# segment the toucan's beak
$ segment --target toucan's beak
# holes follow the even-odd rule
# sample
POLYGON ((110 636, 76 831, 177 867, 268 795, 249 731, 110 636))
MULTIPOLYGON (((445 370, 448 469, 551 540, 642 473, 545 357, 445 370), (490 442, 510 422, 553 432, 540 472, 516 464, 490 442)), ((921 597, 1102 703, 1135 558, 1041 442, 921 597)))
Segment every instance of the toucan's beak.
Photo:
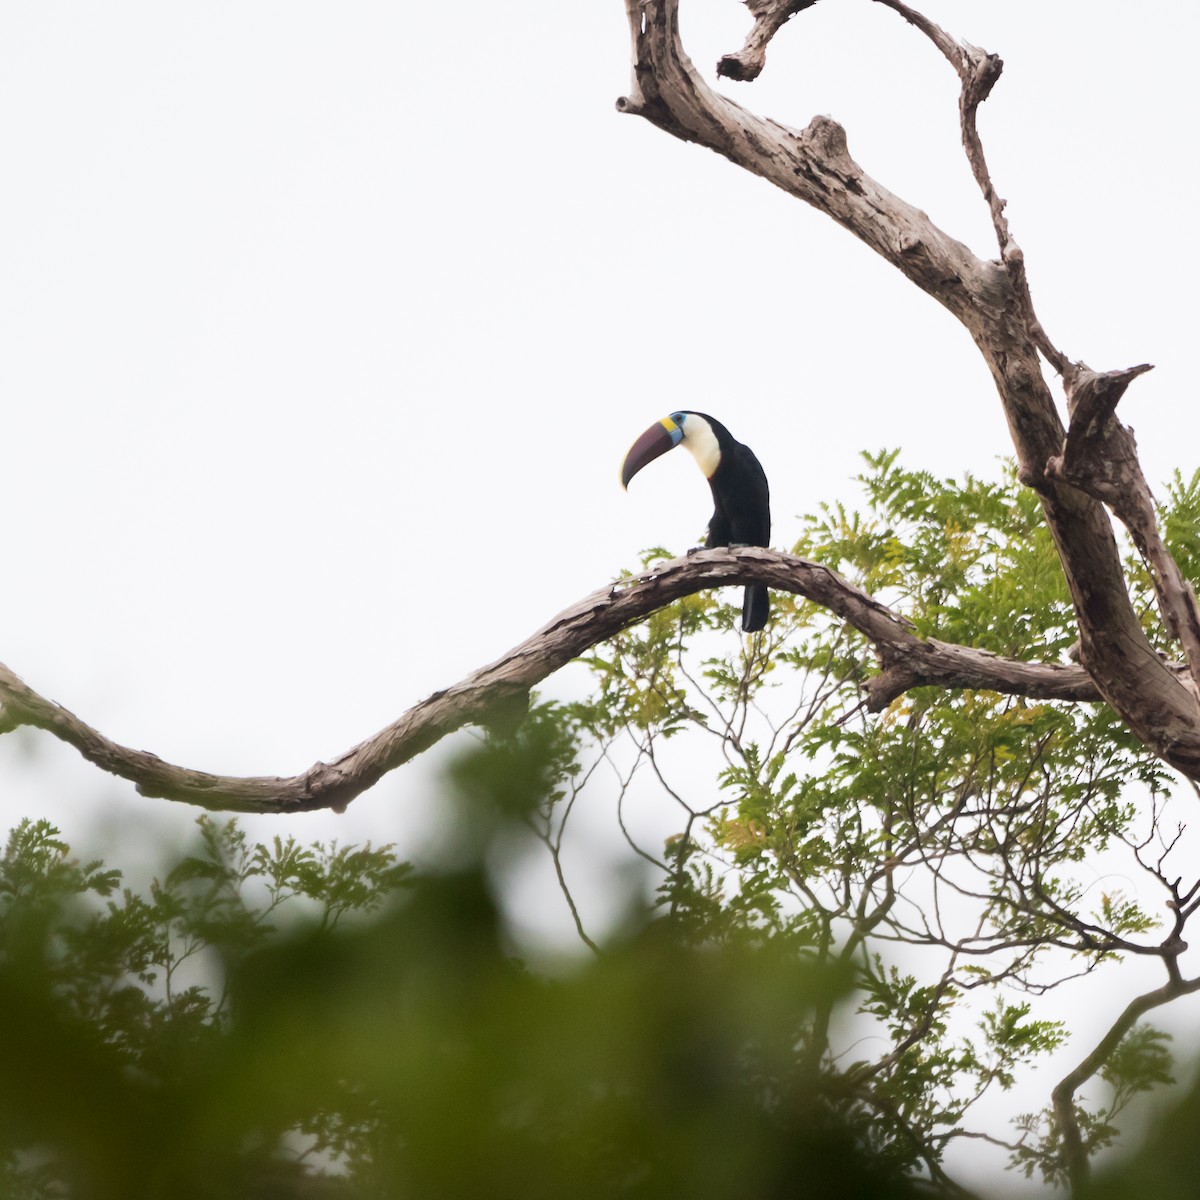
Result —
POLYGON ((626 488, 634 476, 649 463, 667 452, 682 440, 683 432, 679 424, 667 416, 643 433, 635 442, 627 454, 622 467, 621 476, 622 485, 626 488))

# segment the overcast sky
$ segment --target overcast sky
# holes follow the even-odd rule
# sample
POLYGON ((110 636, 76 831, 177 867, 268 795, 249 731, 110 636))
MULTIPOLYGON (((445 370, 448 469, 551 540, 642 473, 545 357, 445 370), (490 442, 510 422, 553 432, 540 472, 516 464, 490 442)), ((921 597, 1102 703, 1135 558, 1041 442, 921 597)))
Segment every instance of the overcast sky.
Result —
MULTIPOLYGON (((682 550, 700 537, 709 512, 707 489, 688 456, 667 456, 622 493, 617 470, 627 446, 650 422, 680 406, 710 411, 758 451, 771 481, 777 546, 822 499, 854 502, 859 450, 893 446, 936 474, 992 473, 1011 445, 984 363, 954 319, 828 220, 717 157, 613 109, 628 83, 628 35, 621 0, 445 4, 47 0, 0 7, 0 358, 5 546, 0 604, 0 661, 115 739, 181 764, 222 773, 291 774, 370 735, 420 699, 500 654, 656 543, 682 550)), ((1157 363, 1124 400, 1152 483, 1199 465, 1200 414, 1189 372, 1196 324, 1196 6, 1177 0, 1139 9, 1103 0, 925 0, 922 10, 957 35, 1002 55, 1007 67, 980 119, 985 145, 1051 339, 1097 368, 1157 363)), ((994 255, 990 224, 958 143, 956 77, 935 50, 892 12, 865 0, 824 0, 781 32, 759 83, 720 85, 744 104, 798 128, 820 112, 842 121, 861 167, 980 253, 994 255)), ((47 814, 72 832, 93 816, 127 841, 189 827, 195 812, 140 797, 41 735, 0 737, 0 773, 7 816, 47 814)), ((429 767, 419 763, 389 776, 345 814, 262 821, 254 831, 420 844, 430 828, 429 767)), ((684 0, 684 42, 703 71, 742 41, 749 17, 733 0, 684 0)))

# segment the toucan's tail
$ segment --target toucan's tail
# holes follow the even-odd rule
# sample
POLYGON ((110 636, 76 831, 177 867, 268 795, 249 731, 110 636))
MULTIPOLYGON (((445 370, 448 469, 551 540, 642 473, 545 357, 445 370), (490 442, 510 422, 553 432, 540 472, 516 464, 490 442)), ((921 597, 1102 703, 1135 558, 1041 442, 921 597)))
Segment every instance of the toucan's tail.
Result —
POLYGON ((742 629, 746 632, 755 632, 764 628, 769 614, 769 598, 767 586, 760 584, 752 584, 745 587, 742 623, 742 629))

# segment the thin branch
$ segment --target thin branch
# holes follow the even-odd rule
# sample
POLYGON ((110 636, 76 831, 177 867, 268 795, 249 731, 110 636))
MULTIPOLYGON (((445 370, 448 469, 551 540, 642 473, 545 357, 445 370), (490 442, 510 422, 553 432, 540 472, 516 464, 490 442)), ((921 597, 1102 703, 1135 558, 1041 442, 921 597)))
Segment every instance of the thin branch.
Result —
POLYGON ((962 85, 959 104, 962 141, 972 172, 988 206, 1003 262, 1013 283, 1028 332, 1037 347, 1060 375, 1068 368, 1068 358, 1052 344, 1034 310, 1022 252, 1011 232, 1005 213, 1006 201, 999 196, 991 178, 977 124, 977 108, 987 98, 1002 72, 1003 63, 999 56, 954 38, 934 23, 899 0, 875 0, 897 12, 932 41, 956 70, 962 85))
POLYGON ((1174 979, 1158 989, 1142 994, 1130 1002, 1104 1036, 1078 1066, 1064 1077, 1054 1089, 1052 1095, 1054 1111, 1061 1132, 1063 1153, 1066 1159, 1068 1174, 1074 1193, 1086 1186, 1089 1174, 1088 1150, 1083 1144, 1074 1101, 1078 1089, 1104 1066, 1121 1041, 1144 1013, 1180 997, 1200 990, 1200 977, 1190 980, 1174 979))
POLYGON ((687 811, 692 812, 679 795, 669 786, 661 772, 650 741, 644 744, 633 738, 637 751, 637 757, 628 775, 623 779, 618 775, 620 786, 617 797, 616 814, 619 829, 626 843, 635 854, 654 866, 666 872, 670 870, 668 865, 639 845, 630 832, 624 818, 624 804, 632 778, 643 762, 648 761, 660 785, 668 795, 687 811))
POLYGON ((578 936, 589 949, 597 955, 601 954, 600 948, 588 934, 585 929, 575 901, 568 885, 562 865, 560 848, 551 844, 550 839, 543 839, 550 852, 559 887, 565 899, 578 936))

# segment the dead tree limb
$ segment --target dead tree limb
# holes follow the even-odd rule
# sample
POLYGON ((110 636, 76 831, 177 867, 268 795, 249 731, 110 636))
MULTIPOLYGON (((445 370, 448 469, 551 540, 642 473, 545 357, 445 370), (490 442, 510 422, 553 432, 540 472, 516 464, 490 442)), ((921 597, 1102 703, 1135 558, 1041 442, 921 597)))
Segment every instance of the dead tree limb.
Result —
POLYGON ((390 725, 329 763, 321 762, 293 777, 236 777, 215 775, 169 764, 153 754, 118 745, 56 703, 40 695, 0 664, 0 733, 25 725, 42 728, 75 748, 88 761, 135 784, 140 793, 232 812, 284 813, 329 808, 340 810, 385 775, 464 725, 486 723, 494 710, 527 699, 529 689, 592 647, 677 599, 708 588, 756 582, 803 596, 824 607, 863 634, 877 649, 884 670, 865 684, 869 708, 878 711, 911 687, 927 684, 986 689, 1044 699, 1099 701, 1101 697, 1084 668, 1073 665, 1027 663, 918 636, 908 622, 825 566, 771 550, 748 548, 702 551, 600 589, 573 605, 500 659, 419 703, 390 725))

